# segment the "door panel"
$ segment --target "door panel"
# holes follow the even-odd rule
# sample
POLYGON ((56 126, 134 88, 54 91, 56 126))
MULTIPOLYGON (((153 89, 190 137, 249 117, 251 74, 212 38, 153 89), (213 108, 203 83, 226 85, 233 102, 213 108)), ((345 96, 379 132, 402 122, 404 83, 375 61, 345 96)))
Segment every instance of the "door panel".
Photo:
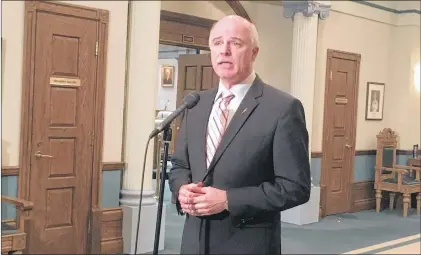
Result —
MULTIPOLYGON (((219 78, 214 71, 212 65, 211 61, 210 54, 196 54, 194 55, 179 55, 178 64, 179 69, 178 72, 177 97, 177 108, 181 105, 185 96, 190 93, 194 91, 198 92, 210 89, 218 86, 219 78)), ((176 134, 179 129, 181 118, 177 118, 175 122, 175 127, 172 138, 173 142, 172 144, 175 144, 176 134)), ((170 149, 171 153, 173 153, 173 145, 170 149)))
POLYGON ((177 107, 181 104, 184 97, 189 93, 193 91, 197 91, 197 92, 210 89, 218 85, 219 79, 213 69, 210 57, 210 54, 198 54, 194 55, 179 55, 178 66, 179 66, 177 92, 177 107))
POLYGON ((356 109, 357 105, 358 83, 359 61, 353 58, 354 55, 348 56, 344 53, 332 54, 328 59, 328 74, 326 86, 325 101, 325 110, 323 150, 323 182, 326 187, 325 215, 349 212, 351 203, 350 186, 352 180, 355 149, 356 109))
POLYGON ((34 80, 34 101, 32 115, 32 146, 30 154, 31 162, 29 196, 34 205, 28 240, 28 253, 34 253, 66 254, 86 253, 89 222, 93 156, 93 143, 96 72, 97 64, 95 53, 97 37, 97 21, 49 13, 39 12, 37 16, 35 69, 34 80))

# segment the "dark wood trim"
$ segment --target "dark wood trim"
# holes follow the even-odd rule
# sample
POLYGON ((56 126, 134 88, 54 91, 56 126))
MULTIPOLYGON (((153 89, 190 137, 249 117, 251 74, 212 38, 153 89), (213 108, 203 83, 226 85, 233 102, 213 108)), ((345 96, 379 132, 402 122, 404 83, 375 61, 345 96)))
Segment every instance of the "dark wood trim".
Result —
POLYGON ((195 16, 179 13, 170 11, 162 10, 161 11, 161 20, 171 21, 174 22, 191 25, 204 27, 207 28, 211 28, 212 26, 216 21, 217 20, 213 20, 195 16))
POLYGON ((311 158, 321 158, 323 156, 322 152, 311 152, 311 158))
MULTIPOLYGON (((109 11, 106 10, 58 2, 46 1, 25 1, 24 26, 23 69, 22 90, 21 123, 20 165, 21 169, 19 176, 18 193, 18 197, 27 200, 29 199, 30 154, 32 146, 31 138, 33 97, 34 80, 33 76, 35 59, 35 41, 36 17, 38 12, 43 11, 91 19, 97 21, 99 45, 97 63, 97 79, 95 101, 94 138, 93 145, 94 151, 92 169, 91 200, 91 208, 98 208, 101 200, 101 168, 103 145, 103 130, 105 95, 106 63, 108 35, 109 11)), ((90 242, 92 237, 88 235, 88 242, 90 242)), ((93 252, 88 248, 88 252, 93 252)))
POLYGON ((102 171, 120 170, 124 170, 126 168, 126 164, 123 162, 103 162, 102 165, 102 171))
POLYGON ((1 169, 1 174, 2 178, 4 176, 18 176, 19 174, 19 167, 17 166, 2 166, 1 169))
POLYGON ((233 9, 234 13, 246 19, 251 22, 253 22, 252 21, 248 14, 242 5, 240 1, 228 1, 230 0, 226 1, 231 8, 233 9))
MULTIPOLYGON (((372 155, 376 155, 376 149, 371 149, 373 150, 356 150, 355 152, 355 156, 372 155)), ((412 150, 399 150, 399 148, 396 152, 397 155, 412 155, 412 150)), ((311 157, 314 158, 320 158, 323 156, 323 152, 311 152, 311 157)), ((418 154, 419 155, 421 155, 421 151, 419 149, 418 154)))
MULTIPOLYGON (((126 163, 122 162, 103 162, 102 165, 102 171, 119 170, 124 170, 126 167, 126 163)), ((1 176, 18 176, 20 170, 18 166, 2 166, 1 169, 1 176)))
MULTIPOLYGON (((413 151, 411 150, 403 150, 397 149, 396 154, 399 155, 412 155, 413 153, 413 151)), ((418 150, 417 154, 420 155, 421 155, 421 150, 418 150)))
POLYGON ((191 48, 203 50, 209 50, 209 46, 207 41, 212 25, 217 21, 213 20, 199 17, 170 11, 161 10, 160 23, 160 38, 159 40, 160 44, 191 48), (176 32, 173 27, 179 27, 180 25, 186 27, 180 31, 176 32), (190 42, 182 39, 183 36, 188 36, 193 39, 190 42), (205 34, 207 34, 205 39, 205 34), (171 35, 167 34, 170 33, 171 35))
POLYGON ((355 151, 355 156, 371 155, 376 155, 376 150, 359 150, 355 151))

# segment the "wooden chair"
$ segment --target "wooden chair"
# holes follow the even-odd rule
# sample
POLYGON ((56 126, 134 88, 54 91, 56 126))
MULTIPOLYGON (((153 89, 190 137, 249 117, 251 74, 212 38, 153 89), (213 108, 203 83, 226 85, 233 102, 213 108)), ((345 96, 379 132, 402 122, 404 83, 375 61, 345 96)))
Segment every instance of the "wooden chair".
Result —
POLYGON ((12 223, 2 222, 1 227, 1 243, 2 241, 1 252, 3 254, 22 254, 26 247, 26 242, 25 223, 29 218, 29 211, 32 210, 33 203, 28 201, 1 195, 1 203, 9 203, 14 205, 17 210, 16 222, 12 223))
POLYGON ((410 197, 412 193, 418 193, 417 198, 417 213, 420 214, 421 208, 421 196, 420 167, 399 165, 396 164, 397 136, 395 132, 389 128, 384 128, 377 136, 377 151, 376 155, 375 178, 374 188, 376 191, 376 212, 380 211, 382 195, 382 191, 390 191, 390 209, 394 209, 394 202, 395 194, 399 193, 403 194, 403 217, 407 216, 410 203, 410 197))

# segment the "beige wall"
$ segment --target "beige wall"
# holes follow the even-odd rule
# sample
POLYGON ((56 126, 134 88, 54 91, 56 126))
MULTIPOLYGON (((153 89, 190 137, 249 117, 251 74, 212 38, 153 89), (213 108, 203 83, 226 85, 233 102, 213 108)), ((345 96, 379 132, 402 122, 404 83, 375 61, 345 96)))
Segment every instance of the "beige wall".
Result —
MULTIPOLYGON (((360 80, 357 133, 357 149, 373 149, 375 144, 375 134, 384 127, 393 127, 401 136, 401 149, 408 149, 420 140, 419 127, 419 95, 414 90, 412 75, 412 66, 419 58, 419 14, 404 14, 398 15, 347 1, 343 2, 332 1, 333 9, 329 18, 319 23, 318 51, 313 130, 312 151, 321 151, 321 142, 323 123, 324 79, 326 52, 328 48, 358 53, 362 54, 360 80), (372 121, 365 121, 364 116, 366 81, 386 82, 384 120, 380 122, 372 121)), ((127 1, 80 1, 76 4, 106 9, 110 11, 108 59, 106 82, 105 129, 103 161, 121 161, 124 93, 127 14, 127 1)), ((21 86, 24 4, 17 1, 5 1, 2 7, 2 35, 5 40, 6 48, 2 102, 2 165, 19 165, 19 159, 21 86)), ((247 1, 241 1, 255 23, 260 34, 261 50, 256 63, 256 71, 266 82, 278 88, 289 91, 292 35, 292 21, 283 17, 281 6, 247 1)), ((162 9, 213 19, 218 19, 233 12, 225 1, 215 2, 205 1, 185 2, 164 1, 162 5, 162 9)))
POLYGON ((267 83, 279 89, 289 92, 290 88, 291 65, 292 49, 292 33, 293 25, 292 20, 283 17, 283 7, 278 5, 250 2, 252 1, 241 1, 242 4, 255 24, 259 33, 260 45, 260 50, 256 61, 255 68, 258 75, 267 83))
POLYGON ((217 20, 221 18, 226 15, 230 15, 234 14, 234 13, 230 6, 224 1, 162 1, 161 6, 162 10, 170 11, 184 14, 196 16, 213 20, 217 20))
POLYGON ((352 2, 332 2, 332 10, 328 19, 320 22, 318 30, 317 63, 313 132, 312 151, 322 151, 323 110, 325 86, 326 49, 333 49, 362 54, 361 60, 359 86, 356 149, 359 150, 376 149, 376 134, 385 127, 391 127, 400 134, 400 148, 410 150, 412 145, 420 142, 420 129, 419 94, 414 89, 414 84, 411 76, 414 64, 419 56, 420 33, 419 32, 419 14, 394 14, 352 2), (366 90, 368 81, 385 83, 384 117, 382 121, 365 121, 366 90))
MULTIPOLYGON (((5 69, 4 69, 2 113, 2 165, 7 166, 19 166, 19 151, 21 107, 22 68, 23 48, 24 1, 6 1, 2 3, 2 36, 6 44, 5 69)), ((125 71, 126 36, 127 18, 127 1, 78 1, 77 4, 92 7, 110 10, 109 25, 108 50, 108 59, 106 79, 105 126, 103 161, 121 161, 122 132, 125 71)), ((65 2, 76 4, 74 1, 62 1, 65 2)))

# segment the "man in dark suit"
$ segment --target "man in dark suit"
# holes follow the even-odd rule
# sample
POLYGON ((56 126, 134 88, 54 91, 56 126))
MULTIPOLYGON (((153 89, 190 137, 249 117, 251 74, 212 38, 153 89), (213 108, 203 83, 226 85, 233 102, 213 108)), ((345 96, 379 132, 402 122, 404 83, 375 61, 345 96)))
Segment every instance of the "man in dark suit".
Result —
POLYGON ((308 138, 303 107, 299 100, 266 84, 254 73, 253 64, 259 51, 258 36, 255 26, 239 16, 228 16, 217 22, 211 31, 209 40, 213 67, 220 80, 219 88, 201 92, 199 104, 185 112, 176 143, 169 180, 170 189, 177 198, 177 206, 181 213, 187 214, 184 228, 181 249, 181 254, 280 254, 280 212, 307 202, 310 196, 310 174, 308 144, 308 138))

